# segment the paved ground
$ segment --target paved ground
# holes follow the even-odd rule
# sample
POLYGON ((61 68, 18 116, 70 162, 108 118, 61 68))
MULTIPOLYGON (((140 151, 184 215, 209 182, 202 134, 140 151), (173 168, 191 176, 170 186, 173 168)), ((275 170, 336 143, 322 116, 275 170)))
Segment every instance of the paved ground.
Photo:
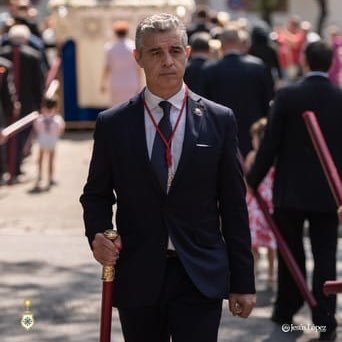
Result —
MULTIPOLYGON (((20 184, 0 189, 0 342, 43 342, 47 341, 62 342, 89 342, 98 341, 99 315, 101 294, 100 267, 93 259, 83 234, 83 227, 81 219, 81 209, 78 200, 86 175, 91 149, 91 132, 72 132, 66 134, 60 144, 57 157, 57 174, 58 186, 38 192, 33 190, 34 184, 36 148, 24 164, 25 175, 20 184), (24 311, 23 302, 26 297, 32 300, 32 311, 35 316, 35 326, 28 332, 23 329, 20 324, 21 315, 24 311)), ((269 320, 274 292, 267 285, 264 261, 257 276, 258 300, 257 306, 249 320, 243 320, 230 316, 225 302, 219 337, 219 341, 245 342, 256 341, 295 341, 306 342, 318 336, 305 325, 310 323, 309 310, 305 307, 295 318, 296 324, 302 324, 305 329, 303 333, 285 333, 269 320)), ((116 312, 114 311, 112 341, 123 342, 116 312)), ((339 258, 339 278, 342 278, 342 252, 340 247, 339 258)), ((342 322, 341 312, 342 304, 340 299, 338 318, 342 322)), ((342 338, 342 327, 338 331, 342 338)))

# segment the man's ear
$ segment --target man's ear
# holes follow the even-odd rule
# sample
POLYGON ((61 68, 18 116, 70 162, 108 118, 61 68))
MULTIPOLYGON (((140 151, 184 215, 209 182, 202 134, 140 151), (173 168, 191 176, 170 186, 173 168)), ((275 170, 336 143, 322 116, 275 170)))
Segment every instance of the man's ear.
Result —
POLYGON ((306 73, 310 71, 310 67, 309 66, 304 52, 302 52, 300 56, 300 63, 305 74, 306 73))
POLYGON ((142 64, 141 63, 141 53, 136 49, 134 49, 133 52, 134 57, 138 65, 142 68, 143 68, 142 64))
POLYGON ((186 48, 186 56, 188 60, 190 57, 191 52, 191 48, 188 44, 188 46, 186 46, 185 50, 186 48))

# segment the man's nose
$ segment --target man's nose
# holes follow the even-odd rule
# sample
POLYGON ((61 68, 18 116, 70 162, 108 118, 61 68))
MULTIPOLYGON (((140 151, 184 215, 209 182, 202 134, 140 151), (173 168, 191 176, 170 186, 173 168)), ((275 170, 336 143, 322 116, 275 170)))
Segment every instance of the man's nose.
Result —
POLYGON ((169 66, 173 65, 174 62, 172 56, 169 52, 166 52, 164 55, 164 64, 165 66, 169 66))

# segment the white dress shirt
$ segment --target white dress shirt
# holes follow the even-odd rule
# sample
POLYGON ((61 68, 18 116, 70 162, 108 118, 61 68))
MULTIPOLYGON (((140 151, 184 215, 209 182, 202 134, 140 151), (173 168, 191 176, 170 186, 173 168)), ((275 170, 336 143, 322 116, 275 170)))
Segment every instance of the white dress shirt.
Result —
MULTIPOLYGON (((177 128, 173 137, 171 144, 172 166, 171 171, 174 176, 181 156, 183 145, 185 128, 186 118, 186 106, 185 106, 177 128)), ((163 116, 163 111, 159 104, 160 102, 165 100, 151 93, 147 87, 144 94, 146 103, 156 123, 159 124, 159 122, 163 116)), ((182 106, 185 94, 185 87, 184 84, 179 92, 167 100, 167 101, 171 103, 170 120, 173 130, 177 120, 182 106)), ((152 152, 156 131, 155 127, 145 107, 145 124, 146 140, 149 158, 151 159, 152 152)))
MULTIPOLYGON (((182 151, 184 138, 186 119, 186 104, 171 143, 171 151, 172 161, 171 172, 173 176, 177 169, 182 151)), ((159 104, 162 101, 166 100, 155 95, 146 87, 144 93, 145 101, 156 123, 159 124, 159 122, 163 116, 163 111, 159 104)), ((184 83, 180 91, 170 98, 165 101, 171 102, 170 120, 173 130, 176 123, 184 100, 185 92, 185 86, 184 83)), ((145 107, 144 115, 146 140, 149 158, 151 159, 153 146, 156 132, 156 129, 145 107)), ((175 250, 175 249, 169 237, 168 244, 168 249, 175 250)))

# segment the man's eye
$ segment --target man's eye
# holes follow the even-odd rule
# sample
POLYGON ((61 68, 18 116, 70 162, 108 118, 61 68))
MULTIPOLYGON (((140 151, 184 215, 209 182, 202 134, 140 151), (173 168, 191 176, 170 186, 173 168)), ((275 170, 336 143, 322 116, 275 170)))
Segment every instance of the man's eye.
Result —
POLYGON ((152 56, 159 56, 160 55, 160 51, 152 51, 152 56))
POLYGON ((182 50, 179 48, 174 48, 174 50, 173 48, 171 52, 174 54, 179 54, 182 50))

